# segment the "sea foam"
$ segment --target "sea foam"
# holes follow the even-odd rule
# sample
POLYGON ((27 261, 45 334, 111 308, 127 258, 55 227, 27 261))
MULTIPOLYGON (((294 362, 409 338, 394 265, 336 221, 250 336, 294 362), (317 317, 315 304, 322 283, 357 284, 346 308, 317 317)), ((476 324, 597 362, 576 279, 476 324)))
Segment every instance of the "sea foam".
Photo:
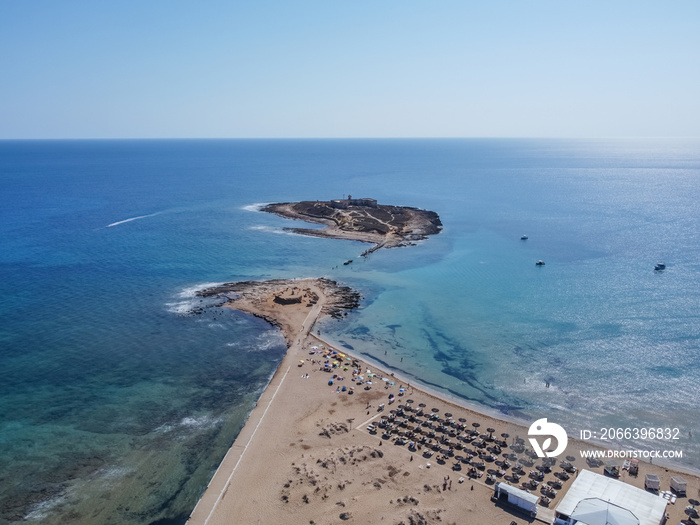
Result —
POLYGON ((241 348, 249 352, 261 352, 266 351, 278 346, 285 345, 284 338, 279 330, 275 329, 271 329, 257 335, 253 341, 247 340, 243 340, 227 343, 226 346, 232 348, 241 348))
POLYGON ((264 225, 256 225, 248 227, 251 230, 260 231, 268 233, 271 233, 283 235, 291 235, 295 236, 300 234, 291 231, 280 228, 264 225))
POLYGON ((167 311, 180 315, 190 315, 195 309, 212 304, 212 299, 198 297, 196 292, 222 284, 220 283, 209 282, 187 287, 182 290, 175 296, 178 300, 166 303, 167 311))

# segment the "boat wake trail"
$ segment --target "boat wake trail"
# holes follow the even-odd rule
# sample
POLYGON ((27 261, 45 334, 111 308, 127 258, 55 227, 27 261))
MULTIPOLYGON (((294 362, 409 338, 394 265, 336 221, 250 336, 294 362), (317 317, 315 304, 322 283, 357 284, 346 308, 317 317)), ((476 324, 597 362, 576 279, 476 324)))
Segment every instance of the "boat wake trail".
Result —
POLYGON ((145 218, 152 217, 158 215, 163 212, 157 212, 152 214, 134 217, 119 221, 110 224, 105 227, 111 227, 115 226, 129 222, 145 218))

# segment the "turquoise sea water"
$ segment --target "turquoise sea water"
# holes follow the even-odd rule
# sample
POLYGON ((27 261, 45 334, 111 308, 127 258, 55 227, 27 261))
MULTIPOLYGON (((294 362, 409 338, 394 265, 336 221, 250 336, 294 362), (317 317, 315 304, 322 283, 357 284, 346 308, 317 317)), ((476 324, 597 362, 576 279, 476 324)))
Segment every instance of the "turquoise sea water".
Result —
POLYGON ((669 448, 684 450, 683 465, 700 468, 700 380, 700 140, 493 140, 0 141, 0 522, 85 523, 183 523, 283 355, 285 345, 279 333, 258 319, 208 308, 203 315, 188 315, 199 302, 192 293, 207 282, 284 277, 326 276, 358 288, 364 297, 361 309, 341 321, 326 321, 322 328, 329 337, 410 378, 481 407, 526 419, 550 417, 572 433, 604 426, 679 426, 682 439, 669 448), (415 247, 378 251, 365 260, 356 260, 366 244, 289 235, 281 229, 296 223, 255 211, 255 203, 336 198, 349 194, 438 211, 445 231, 415 247), (652 270, 658 260, 668 263, 663 273, 652 270))

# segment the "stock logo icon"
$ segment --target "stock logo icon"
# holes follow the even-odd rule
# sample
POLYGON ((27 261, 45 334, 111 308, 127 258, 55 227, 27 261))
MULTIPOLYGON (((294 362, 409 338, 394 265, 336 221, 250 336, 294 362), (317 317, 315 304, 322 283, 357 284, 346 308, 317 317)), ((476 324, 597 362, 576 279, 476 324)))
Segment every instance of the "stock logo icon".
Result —
POLYGON ((542 458, 547 457, 555 457, 561 454, 565 449, 568 442, 568 438, 565 430, 559 424, 547 422, 547 418, 543 418, 534 422, 530 427, 528 433, 530 443, 538 457, 542 458), (549 436, 544 441, 541 446, 536 438, 531 436, 549 436), (552 436, 556 439, 557 445, 555 449, 550 451, 552 444, 552 436))

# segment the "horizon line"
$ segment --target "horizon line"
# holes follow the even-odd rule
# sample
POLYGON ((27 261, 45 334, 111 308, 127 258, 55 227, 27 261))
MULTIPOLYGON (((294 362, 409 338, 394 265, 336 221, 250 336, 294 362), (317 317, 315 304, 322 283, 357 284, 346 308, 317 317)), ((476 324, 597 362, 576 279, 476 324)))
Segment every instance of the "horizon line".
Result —
POLYGON ((0 138, 0 142, 23 141, 151 141, 180 140, 184 141, 229 140, 278 140, 282 141, 309 140, 435 140, 565 140, 666 140, 671 139, 698 140, 700 136, 601 136, 597 137, 591 136, 570 136, 565 137, 547 136, 422 136, 401 136, 391 137, 373 136, 323 137, 288 137, 260 136, 258 137, 36 137, 0 138))

